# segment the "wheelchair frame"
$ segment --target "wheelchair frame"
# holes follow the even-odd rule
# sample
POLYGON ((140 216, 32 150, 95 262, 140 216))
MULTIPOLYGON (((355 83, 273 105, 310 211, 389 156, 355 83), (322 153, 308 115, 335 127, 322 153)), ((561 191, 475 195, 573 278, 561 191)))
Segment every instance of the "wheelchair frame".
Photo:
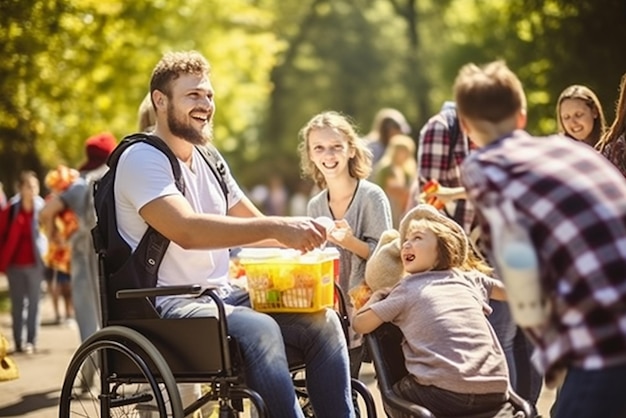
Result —
MULTIPOLYGON (((401 344, 403 337, 401 330, 396 326, 390 323, 384 323, 375 330, 365 336, 365 341, 373 362, 384 407, 388 416, 394 416, 398 413, 417 418, 436 418, 432 412, 423 406, 404 399, 393 391, 393 385, 408 374, 405 365, 401 344)), ((509 402, 516 412, 522 413, 524 418, 534 418, 535 416, 530 404, 513 391, 509 390, 509 402)))
MULTIPOLYGON (((74 415, 103 417, 122 416, 146 417, 155 412, 161 417, 181 418, 191 414, 210 402, 218 402, 220 418, 236 418, 244 410, 243 400, 248 399, 256 410, 259 418, 269 417, 267 407, 259 394, 246 386, 238 369, 241 361, 236 343, 228 334, 227 318, 222 300, 211 288, 203 288, 197 285, 118 290, 114 296, 118 299, 132 299, 141 304, 144 312, 154 312, 149 317, 138 319, 110 319, 103 255, 99 254, 99 278, 102 319, 103 327, 80 345, 74 354, 66 371, 60 398, 59 418, 67 418, 74 415), (175 295, 208 296, 215 302, 219 317, 175 319, 161 318, 152 305, 150 298, 175 295), (183 406, 177 385, 181 383, 200 383, 208 385, 209 390, 190 405, 183 406), (92 382, 84 381, 82 377, 90 367, 99 369, 98 389, 90 386, 92 382), (172 341, 172 335, 180 336, 176 341, 172 341), (83 384, 90 389, 85 391, 80 388, 83 384)), ((365 405, 368 417, 376 418, 376 409, 371 393, 362 382, 352 378, 352 391, 360 395, 365 405)), ((302 380, 295 380, 295 372, 303 369, 303 364, 292 367, 296 396, 304 403, 308 403, 308 395, 302 380)), ((339 292, 341 321, 346 334, 348 326, 343 295, 339 292)), ((312 410, 303 408, 306 417, 313 417, 312 410)))

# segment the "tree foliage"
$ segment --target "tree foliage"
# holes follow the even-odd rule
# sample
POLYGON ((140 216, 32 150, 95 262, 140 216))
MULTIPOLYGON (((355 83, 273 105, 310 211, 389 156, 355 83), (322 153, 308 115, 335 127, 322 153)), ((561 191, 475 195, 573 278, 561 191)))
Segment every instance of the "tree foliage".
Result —
POLYGON ((482 63, 502 58, 518 73, 526 88, 529 105, 529 131, 549 134, 556 129, 554 109, 557 96, 568 84, 586 84, 598 93, 610 121, 619 79, 626 68, 626 56, 619 53, 622 39, 626 39, 626 4, 621 0, 177 0, 3 0, 0 4, 0 44, 5 54, 0 64, 0 180, 10 185, 21 169, 34 169, 41 174, 59 162, 77 166, 83 158, 83 142, 88 136, 107 129, 120 138, 136 129, 137 109, 148 88, 150 72, 164 51, 179 49, 197 49, 210 59, 217 104, 215 139, 244 185, 251 186, 273 173, 282 174, 293 189, 298 180, 297 132, 313 114, 332 108, 350 115, 364 134, 378 108, 395 107, 407 115, 416 135, 424 122, 452 94, 451 87, 459 67, 468 62, 482 63))

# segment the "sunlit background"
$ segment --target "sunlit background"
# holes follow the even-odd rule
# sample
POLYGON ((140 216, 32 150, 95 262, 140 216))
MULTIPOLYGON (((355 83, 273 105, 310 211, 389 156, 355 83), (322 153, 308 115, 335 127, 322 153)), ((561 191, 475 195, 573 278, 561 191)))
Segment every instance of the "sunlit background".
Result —
POLYGON ((468 62, 482 63, 501 58, 520 75, 529 97, 529 131, 540 135, 556 131, 554 109, 557 96, 569 84, 586 84, 600 96, 608 122, 612 122, 619 80, 626 67, 623 43, 626 38, 626 2, 620 0, 180 0, 0 0, 0 43, 3 55, 0 61, 0 179, 9 195, 18 171, 32 168, 41 175, 61 162, 76 167, 83 159, 83 142, 88 136, 107 129, 119 139, 137 129, 137 108, 147 91, 151 70, 165 50, 197 49, 211 61, 217 104, 215 139, 243 186, 251 190, 274 174, 284 179, 289 194, 298 187, 299 171, 296 149, 298 129, 316 112, 331 109, 350 115, 364 135, 370 130, 374 114, 382 107, 395 107, 407 116, 416 139, 421 126, 451 95, 451 85, 460 66, 468 62))

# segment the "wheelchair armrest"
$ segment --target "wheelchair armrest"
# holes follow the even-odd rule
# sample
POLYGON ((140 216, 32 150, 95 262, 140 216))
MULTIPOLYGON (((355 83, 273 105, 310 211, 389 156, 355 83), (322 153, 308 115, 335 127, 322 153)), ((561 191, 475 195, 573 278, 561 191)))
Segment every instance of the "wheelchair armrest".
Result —
POLYGON ((508 392, 509 398, 509 402, 513 405, 516 410, 521 411, 525 414, 524 416, 528 418, 532 418, 536 416, 530 403, 521 397, 521 396, 511 389, 510 388, 508 392))
POLYGON ((206 288, 199 285, 184 285, 180 286, 170 286, 135 289, 124 289, 116 292, 116 298, 119 299, 140 298, 147 297, 168 296, 179 295, 200 295, 206 288))

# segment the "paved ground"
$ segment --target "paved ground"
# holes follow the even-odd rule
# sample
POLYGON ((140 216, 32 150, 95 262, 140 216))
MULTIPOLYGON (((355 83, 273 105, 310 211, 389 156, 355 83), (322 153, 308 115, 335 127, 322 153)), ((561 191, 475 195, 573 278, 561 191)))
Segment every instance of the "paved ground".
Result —
MULTIPOLYGON (((78 330, 73 325, 48 325, 54 318, 52 304, 49 297, 43 297, 41 308, 41 314, 42 324, 39 335, 38 352, 32 355, 21 354, 12 356, 19 366, 21 376, 18 380, 0 383, 0 417, 49 418, 58 418, 58 406, 60 391, 66 368, 74 351, 79 344, 78 330)), ((370 364, 366 364, 363 369, 362 380, 366 383, 377 400, 378 412, 380 416, 384 416, 378 395, 373 370, 370 364)), ((553 391, 543 391, 539 404, 539 410, 545 417, 554 397, 553 391)), ((11 341, 11 321, 9 315, 0 313, 0 330, 11 341)), ((0 291, 6 290, 6 279, 0 275, 0 291)))

